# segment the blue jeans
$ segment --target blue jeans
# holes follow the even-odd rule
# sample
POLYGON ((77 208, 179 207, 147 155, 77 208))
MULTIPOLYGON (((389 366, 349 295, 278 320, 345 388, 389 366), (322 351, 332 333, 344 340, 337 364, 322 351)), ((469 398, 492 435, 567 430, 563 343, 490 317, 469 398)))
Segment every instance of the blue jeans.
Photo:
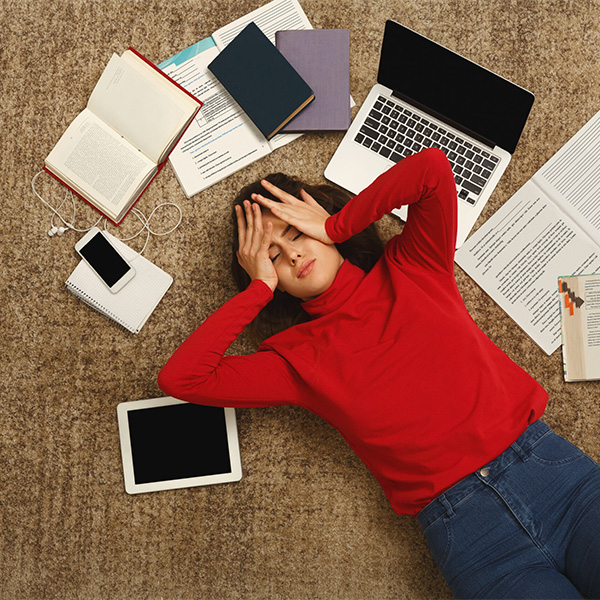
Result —
POLYGON ((553 431, 543 421, 537 421, 509 448, 479 471, 466 477, 426 506, 417 516, 433 555, 455 598, 504 598, 551 599, 582 598, 582 593, 589 598, 600 598, 600 468, 591 458, 553 431))

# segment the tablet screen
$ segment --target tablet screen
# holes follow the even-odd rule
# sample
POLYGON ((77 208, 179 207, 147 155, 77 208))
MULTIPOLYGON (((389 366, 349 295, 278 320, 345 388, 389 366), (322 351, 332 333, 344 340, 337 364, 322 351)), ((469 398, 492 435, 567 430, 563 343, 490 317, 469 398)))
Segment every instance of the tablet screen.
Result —
POLYGON ((133 493, 188 487, 240 480, 241 470, 234 409, 229 408, 211 407, 182 402, 169 397, 121 403, 118 407, 119 424, 126 490, 133 493))
POLYGON ((180 404, 168 406, 133 410, 128 412, 128 418, 135 483, 139 484, 212 475, 231 472, 224 409, 190 404, 180 404))

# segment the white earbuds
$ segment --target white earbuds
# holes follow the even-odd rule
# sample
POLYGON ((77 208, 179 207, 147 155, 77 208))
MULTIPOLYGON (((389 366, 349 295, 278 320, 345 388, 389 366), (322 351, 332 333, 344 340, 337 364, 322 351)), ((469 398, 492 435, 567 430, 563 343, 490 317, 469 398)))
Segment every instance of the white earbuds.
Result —
POLYGON ((49 237, 53 237, 55 235, 61 236, 66 232, 68 228, 66 227, 60 227, 52 226, 50 230, 48 231, 48 235, 49 237))

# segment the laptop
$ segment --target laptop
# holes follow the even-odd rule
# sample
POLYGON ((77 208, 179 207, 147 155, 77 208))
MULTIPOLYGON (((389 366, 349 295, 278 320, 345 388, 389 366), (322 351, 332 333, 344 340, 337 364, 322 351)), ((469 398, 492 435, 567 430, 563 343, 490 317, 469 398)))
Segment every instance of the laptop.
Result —
MULTIPOLYGON (((326 179, 356 194, 367 187, 375 178, 408 155, 429 147, 441 148, 446 154, 452 166, 456 182, 458 199, 458 227, 456 248, 463 244, 510 161, 522 132, 534 101, 532 93, 394 21, 388 20, 385 26, 377 80, 325 170, 326 179)), ((407 206, 392 212, 406 221, 407 206)))

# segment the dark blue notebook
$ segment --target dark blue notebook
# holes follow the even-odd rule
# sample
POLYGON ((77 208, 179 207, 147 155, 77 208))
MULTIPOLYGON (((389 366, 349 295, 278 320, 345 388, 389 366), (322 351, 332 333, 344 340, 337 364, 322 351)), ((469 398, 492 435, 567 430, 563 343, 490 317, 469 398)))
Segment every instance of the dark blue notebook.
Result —
POLYGON ((297 72, 258 27, 255 23, 251 22, 223 50, 209 65, 208 67, 237 102, 267 139, 271 138, 291 119, 314 99, 313 91, 297 72))

